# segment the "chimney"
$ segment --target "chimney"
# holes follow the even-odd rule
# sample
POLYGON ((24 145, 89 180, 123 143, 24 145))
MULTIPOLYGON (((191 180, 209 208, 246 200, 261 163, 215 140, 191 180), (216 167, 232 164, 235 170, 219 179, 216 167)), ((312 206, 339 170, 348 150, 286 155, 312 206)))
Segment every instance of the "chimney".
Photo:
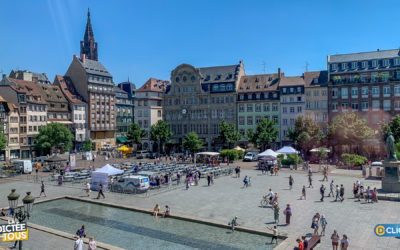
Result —
POLYGON ((82 63, 85 63, 86 58, 86 54, 83 54, 81 55, 82 63))
POLYGON ((281 77, 281 70, 282 69, 278 68, 278 79, 282 78, 281 77))

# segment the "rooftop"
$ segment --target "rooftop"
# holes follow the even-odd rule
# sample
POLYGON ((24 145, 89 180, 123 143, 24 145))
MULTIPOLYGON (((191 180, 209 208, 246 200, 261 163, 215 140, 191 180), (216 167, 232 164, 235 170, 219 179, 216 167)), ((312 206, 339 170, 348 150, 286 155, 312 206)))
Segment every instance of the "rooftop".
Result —
POLYGON ((262 74, 258 75, 250 75, 242 76, 239 83, 238 92, 253 92, 257 91, 261 92, 268 91, 273 91, 277 90, 279 78, 278 79, 278 74, 262 74))
POLYGON ((327 86, 328 82, 328 72, 326 71, 313 71, 309 72, 305 72, 304 74, 304 78, 305 86, 308 87, 327 86))
POLYGON ((328 63, 339 63, 343 62, 360 61, 377 59, 392 58, 399 57, 399 54, 400 50, 398 49, 393 49, 389 50, 380 50, 368 52, 351 53, 347 54, 343 54, 329 55, 328 58, 328 63))
POLYGON ((113 77, 101 63, 100 61, 91 60, 86 58, 84 63, 82 62, 84 61, 78 58, 78 60, 87 73, 97 75, 109 77, 113 77))
POLYGON ((40 98, 32 99, 27 99, 27 101, 32 102, 43 104, 46 104, 45 100, 42 97, 42 93, 37 84, 31 81, 26 81, 18 79, 10 78, 8 78, 9 81, 14 83, 17 85, 10 85, 10 87, 19 93, 24 93, 28 96, 32 96, 40 98))
POLYGON ((286 86, 304 86, 305 84, 305 82, 302 76, 293 76, 291 77, 282 77, 279 82, 279 87, 286 86))
POLYGON ((170 84, 170 82, 169 81, 152 78, 150 78, 143 86, 136 90, 136 92, 165 92, 166 86, 170 84))
POLYGON ((68 77, 63 76, 59 75, 56 75, 54 83, 59 85, 61 90, 69 102, 77 104, 85 104, 80 96, 76 91, 74 87, 70 78, 68 77))

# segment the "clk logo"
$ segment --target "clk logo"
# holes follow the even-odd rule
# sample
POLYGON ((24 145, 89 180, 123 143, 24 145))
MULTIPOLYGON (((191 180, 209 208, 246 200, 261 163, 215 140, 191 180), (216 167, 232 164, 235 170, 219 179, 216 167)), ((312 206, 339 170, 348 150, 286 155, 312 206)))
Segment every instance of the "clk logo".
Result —
POLYGON ((377 226, 376 225, 375 231, 376 235, 381 236, 383 236, 385 233, 385 227, 381 225, 377 226))
POLYGON ((375 234, 380 237, 400 237, 400 224, 380 224, 375 226, 375 234))

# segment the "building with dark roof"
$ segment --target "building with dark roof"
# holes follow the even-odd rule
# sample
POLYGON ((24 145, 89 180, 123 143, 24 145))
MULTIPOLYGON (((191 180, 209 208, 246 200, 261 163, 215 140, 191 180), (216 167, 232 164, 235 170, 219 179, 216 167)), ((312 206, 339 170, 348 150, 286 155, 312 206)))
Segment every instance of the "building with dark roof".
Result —
POLYGON ((129 130, 131 124, 134 122, 133 117, 133 111, 134 113, 133 107, 132 100, 129 96, 128 92, 125 91, 116 86, 114 86, 114 91, 116 99, 116 124, 117 128, 116 133, 116 139, 118 143, 126 143, 128 142, 127 138, 127 134, 129 130))
POLYGON ((10 73, 9 77, 11 78, 28 81, 31 81, 42 84, 51 84, 46 74, 44 73, 39 73, 31 72, 27 70, 15 70, 17 71, 12 70, 10 73))
POLYGON ((242 60, 236 65, 197 68, 188 64, 182 64, 176 67, 171 73, 171 86, 167 88, 164 97, 163 115, 164 120, 168 122, 173 133, 172 139, 174 150, 181 150, 183 138, 186 134, 192 131, 196 132, 205 143, 204 148, 210 150, 216 150, 222 148, 221 142, 218 138, 219 132, 219 125, 223 120, 236 126, 236 100, 237 96, 236 92, 241 78, 245 73, 242 60))
POLYGON ((88 19, 83 44, 81 42, 81 57, 75 56, 65 75, 70 79, 76 91, 88 105, 88 122, 90 133, 90 138, 95 144, 96 150, 101 149, 104 144, 115 144, 116 116, 116 103, 114 90, 114 84, 112 76, 97 58, 97 43, 95 43, 92 27, 90 19, 90 14, 88 14, 88 19))

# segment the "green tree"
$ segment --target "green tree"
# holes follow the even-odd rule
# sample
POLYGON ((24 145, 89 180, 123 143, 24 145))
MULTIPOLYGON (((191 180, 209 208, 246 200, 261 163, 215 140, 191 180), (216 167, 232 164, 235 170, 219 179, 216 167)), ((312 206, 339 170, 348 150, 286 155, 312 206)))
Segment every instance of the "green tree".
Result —
POLYGON ((359 166, 360 166, 366 163, 367 162, 367 158, 366 157, 355 154, 349 154, 345 153, 341 155, 342 158, 344 163, 348 165, 359 166))
POLYGON ((224 119, 220 124, 219 126, 220 130, 219 137, 223 142, 224 146, 226 144, 228 144, 228 149, 230 149, 236 142, 240 140, 241 136, 241 135, 235 128, 234 124, 228 124, 224 119))
POLYGON ((304 119, 301 115, 296 119, 294 128, 288 131, 288 136, 291 140, 295 142, 299 149, 305 154, 311 149, 320 145, 322 140, 324 136, 322 131, 319 125, 313 121, 311 117, 307 116, 304 119))
POLYGON ((165 142, 169 141, 170 137, 173 135, 172 131, 170 131, 169 127, 169 123, 164 122, 163 120, 159 120, 156 124, 152 125, 150 129, 150 139, 156 142, 157 142, 158 148, 158 153, 160 153, 161 148, 161 144, 165 143, 165 142))
POLYGON ((275 122, 273 120, 262 118, 260 122, 257 125, 255 132, 251 131, 249 131, 247 136, 249 141, 255 144, 257 147, 260 146, 262 151, 267 147, 269 147, 271 143, 275 142, 277 140, 279 131, 278 130, 275 126, 275 122))
POLYGON ((53 152, 57 150, 61 150, 61 153, 68 151, 72 148, 72 142, 74 137, 70 131, 65 125, 57 123, 51 123, 47 125, 39 128, 39 133, 34 138, 34 146, 36 151, 42 154, 48 154, 53 152))
POLYGON ((203 143, 202 141, 198 136, 196 132, 191 132, 185 136, 183 142, 185 150, 189 151, 192 153, 194 153, 198 151, 203 148, 203 143))
POLYGON ((94 150, 94 145, 92 141, 90 140, 86 140, 82 146, 81 149, 86 152, 89 151, 94 150))
POLYGON ((130 141, 131 142, 137 144, 141 144, 142 142, 142 138, 146 136, 146 131, 141 129, 139 125, 135 123, 132 123, 128 132, 127 136, 130 141))
POLYGON ((381 122, 380 125, 380 132, 382 136, 383 141, 386 141, 386 139, 388 132, 392 132, 394 138, 396 142, 400 141, 400 115, 397 115, 393 117, 392 118, 388 123, 384 122, 381 122))
POLYGON ((340 115, 336 116, 327 127, 327 134, 329 142, 334 146, 339 145, 354 145, 358 148, 362 143, 366 139, 371 138, 374 134, 372 129, 366 125, 366 119, 359 119, 355 113, 345 112, 340 115))
POLYGON ((5 136, 4 135, 4 130, 3 126, 0 126, 0 151, 4 150, 5 149, 7 144, 7 140, 5 136))

